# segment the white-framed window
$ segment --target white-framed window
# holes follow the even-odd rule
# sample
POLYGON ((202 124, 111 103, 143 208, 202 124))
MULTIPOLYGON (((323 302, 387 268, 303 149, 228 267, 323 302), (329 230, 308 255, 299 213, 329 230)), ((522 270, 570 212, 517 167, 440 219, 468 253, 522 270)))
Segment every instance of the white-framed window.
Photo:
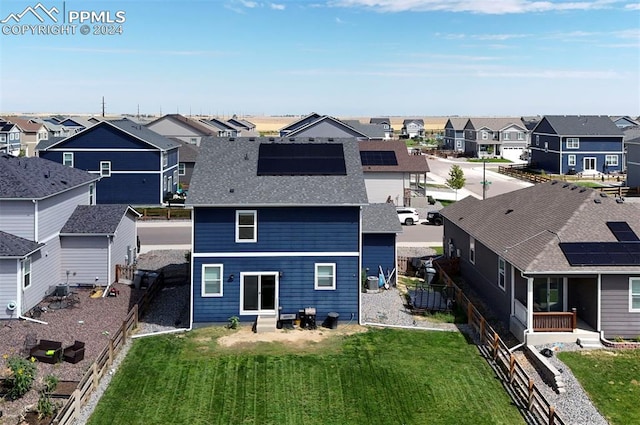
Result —
POLYGON ((174 184, 176 184, 178 181, 179 180, 178 175, 178 170, 174 170, 173 175, 174 184))
POLYGON ((89 187, 89 205, 95 205, 95 184, 91 184, 89 187))
POLYGON ((169 192, 173 192, 173 179, 171 175, 170 174, 167 178, 167 191, 169 192))
POLYGON ((504 290, 506 289, 506 285, 505 274, 506 265, 505 260, 501 257, 499 257, 498 260, 498 282, 497 280, 498 287, 504 290))
POLYGON ((197 138, 191 138, 190 141, 191 144, 197 144, 197 138))
POLYGON ((481 134, 482 141, 483 140, 487 140, 488 138, 488 133, 486 131, 482 131, 481 134))
POLYGON ((469 244, 469 261, 473 264, 475 264, 475 239, 472 237, 470 237, 469 244))
POLYGON ((568 165, 571 166, 575 166, 576 164, 576 155, 568 155, 568 165))
POLYGON ((167 192, 168 182, 168 178, 166 174, 163 177, 163 191, 166 192, 167 192))
POLYGON ((579 149, 579 138, 567 138, 566 141, 566 149, 579 149))
POLYGON ((618 155, 606 155, 605 160, 607 162, 605 162, 607 166, 618 166, 618 155))
POLYGON ((236 213, 236 242, 257 242, 257 211, 253 210, 238 210, 236 213))
POLYGON ((168 153, 166 152, 162 152, 162 160, 163 166, 165 169, 168 165, 168 153))
POLYGON ((505 141, 508 140, 510 140, 510 133, 508 132, 504 132, 503 135, 505 141))
POLYGON ((9 133, 9 140, 14 140, 14 133, 9 133))
POLYGON ((24 289, 28 288, 31 284, 31 260, 30 258, 26 258, 26 259, 22 261, 22 283, 24 289))
POLYGON ((71 152, 64 152, 63 155, 63 165, 71 167, 74 167, 74 154, 71 152))
POLYGON ((316 263, 315 266, 315 286, 314 286, 316 290, 336 290, 336 263, 316 263))
POLYGON ((223 264, 202 264, 202 272, 201 295, 203 297, 223 297, 223 264))
POLYGON ((518 132, 518 140, 523 140, 525 139, 524 134, 524 132, 518 132))
POLYGON ((629 280, 629 312, 640 312, 640 277, 630 277, 629 280))
POLYGON ((101 177, 110 177, 111 173, 111 162, 109 161, 101 161, 100 164, 100 173, 101 177))
POLYGON ((186 168, 185 163, 179 163, 178 166, 178 175, 183 176, 186 174, 186 168))

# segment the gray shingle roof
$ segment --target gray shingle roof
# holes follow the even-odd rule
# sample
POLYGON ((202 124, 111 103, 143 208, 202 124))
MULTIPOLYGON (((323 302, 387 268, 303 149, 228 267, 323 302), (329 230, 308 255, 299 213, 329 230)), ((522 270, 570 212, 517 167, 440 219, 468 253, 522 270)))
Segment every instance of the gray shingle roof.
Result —
MULTIPOLYGON (((350 133, 355 137, 362 137, 371 138, 368 134, 361 130, 363 124, 358 123, 346 122, 327 115, 323 115, 317 119, 310 122, 291 131, 286 135, 289 137, 294 137, 298 134, 302 133, 326 121, 333 124, 333 126, 338 129, 342 128, 343 131, 350 133)), ((371 131, 379 133, 378 139, 384 137, 384 131, 377 131, 377 129, 371 129, 371 131)), ((372 127, 376 125, 368 125, 372 127)))
POLYGON ((129 210, 136 213, 131 207, 125 204, 102 204, 98 205, 78 205, 74 211, 60 231, 61 235, 114 235, 123 217, 129 210))
POLYGON ((195 163, 197 159, 199 148, 197 145, 183 141, 179 139, 175 138, 170 138, 178 143, 179 143, 179 159, 181 163, 195 163))
MULTIPOLYGON (((483 201, 468 197, 441 210, 445 218, 472 236, 480 243, 500 255, 525 273, 563 272, 574 271, 616 271, 631 270, 640 273, 640 267, 618 266, 593 266, 571 267, 559 247, 559 242, 613 242, 617 240, 606 225, 606 221, 626 221, 635 232, 640 236, 640 207, 631 203, 617 203, 613 197, 601 197, 600 192, 589 188, 583 188, 561 182, 550 182, 489 198, 483 201)), ((454 240, 454 245, 461 249, 469 248, 461 246, 454 240)))
POLYGON ((512 125, 516 125, 520 127, 524 130, 526 130, 526 127, 521 118, 517 117, 472 117, 468 119, 471 121, 471 127, 477 130, 485 127, 493 131, 499 131, 503 129, 512 125))
POLYGON ((37 143, 36 150, 45 150, 54 145, 67 138, 68 137, 51 137, 45 140, 41 140, 38 144, 37 143))
POLYGON ((6 232, 0 231, 0 258, 22 258, 44 246, 44 244, 40 244, 36 242, 25 239, 6 232))
POLYGON ((289 205, 299 206, 318 205, 363 205, 368 203, 357 142, 353 139, 330 139, 315 138, 313 142, 306 139, 292 142, 288 138, 208 138, 202 141, 198 158, 191 181, 187 204, 197 206, 266 206, 289 205), (335 143, 343 146, 347 175, 332 176, 321 175, 271 176, 257 176, 258 149, 261 143, 280 143, 284 144, 299 143, 315 144, 320 143, 335 143))
POLYGON ((387 117, 371 117, 369 123, 371 124, 375 124, 377 125, 382 124, 386 124, 391 125, 391 122, 389 118, 387 117))
POLYGON ((451 128, 455 130, 463 130, 465 126, 469 119, 470 118, 462 117, 452 117, 447 120, 451 123, 451 128))
POLYGON ((155 132, 140 124, 135 123, 135 122, 125 118, 126 119, 109 121, 108 123, 120 129, 129 133, 161 150, 168 150, 176 148, 180 145, 177 143, 155 132))
POLYGON ((74 168, 70 167, 48 160, 37 157, 14 157, 3 153, 0 157, 0 199, 42 199, 71 189, 98 180, 99 176, 74 168))
POLYGON ((634 126, 632 127, 628 127, 624 129, 624 143, 640 144, 640 126, 634 126))
POLYGON ((192 130, 204 136, 213 136, 217 134, 217 132, 215 128, 198 120, 185 117, 179 114, 168 114, 145 125, 149 127, 162 120, 169 120, 180 123, 187 126, 192 130))
POLYGON ((394 204, 390 203, 381 203, 377 204, 369 204, 364 206, 362 212, 362 221, 363 233, 402 233, 402 227, 398 218, 398 215, 394 204))
POLYGON ((547 121, 552 127, 558 135, 577 136, 605 135, 614 136, 622 135, 622 131, 618 128, 608 116, 584 115, 568 115, 564 116, 554 115, 545 115, 542 121, 547 121))

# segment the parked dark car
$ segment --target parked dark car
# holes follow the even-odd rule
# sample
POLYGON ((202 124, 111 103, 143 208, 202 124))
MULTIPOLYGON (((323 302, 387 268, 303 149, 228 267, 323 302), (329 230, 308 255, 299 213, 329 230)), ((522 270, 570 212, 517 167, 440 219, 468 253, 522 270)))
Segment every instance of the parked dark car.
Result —
POLYGON ((426 219, 428 223, 434 225, 439 225, 437 226, 443 225, 444 219, 442 215, 441 215, 439 211, 431 211, 427 213, 427 215, 426 219))

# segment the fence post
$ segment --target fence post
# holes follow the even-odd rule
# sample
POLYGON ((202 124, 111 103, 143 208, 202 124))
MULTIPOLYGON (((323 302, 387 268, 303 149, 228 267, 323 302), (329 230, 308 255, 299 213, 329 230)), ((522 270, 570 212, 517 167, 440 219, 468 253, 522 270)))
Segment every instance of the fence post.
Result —
POLYGON ((467 305, 467 312, 468 320, 468 324, 471 325, 473 324, 472 309, 472 304, 469 302, 467 305))
POLYGON ((73 393, 74 401, 73 412, 72 417, 73 419, 77 419, 81 410, 82 404, 82 398, 81 393, 79 389, 75 389, 73 393))
POLYGON ((122 322, 122 344, 124 345, 125 342, 127 342, 127 322, 128 321, 124 320, 122 322))
POLYGON ((528 408, 530 411, 533 405, 534 395, 533 387, 534 389, 534 383, 533 379, 529 378, 528 387, 528 408))
POLYGON ((484 340, 485 321, 483 316, 481 316, 480 321, 480 342, 482 343, 484 340))
POLYGON ((575 330, 577 327, 577 312, 576 308, 572 308, 572 330, 575 330))
POLYGON ((510 354, 509 363, 509 383, 512 384, 514 379, 515 369, 515 356, 512 354, 510 354))
POLYGON ((555 415, 555 410, 554 406, 549 406, 549 418, 548 424, 550 425, 554 425, 555 415))
POLYGON ((136 303, 133 308, 134 308, 134 329, 138 327, 139 321, 138 308, 138 304, 136 303))
POLYGON ((493 352, 493 358, 495 362, 496 360, 498 355, 499 343, 500 339, 497 333, 495 331, 494 333, 493 352))
POLYGON ((108 353, 108 365, 111 366, 113 362, 114 356, 114 343, 113 338, 109 338, 108 353))

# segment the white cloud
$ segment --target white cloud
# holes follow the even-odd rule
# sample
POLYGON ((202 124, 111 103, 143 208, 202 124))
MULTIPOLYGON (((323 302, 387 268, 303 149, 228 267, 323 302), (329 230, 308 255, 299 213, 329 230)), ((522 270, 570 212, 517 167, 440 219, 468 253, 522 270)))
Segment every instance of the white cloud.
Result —
POLYGON ((339 24, 345 24, 346 22, 341 19, 342 18, 336 17, 335 20, 336 23, 339 24))
POLYGON ((640 3, 635 3, 633 4, 629 4, 625 6, 625 9, 630 10, 640 10, 640 3))
POLYGON ((239 1, 244 7, 249 8, 254 8, 259 6, 259 4, 257 2, 245 0, 239 0, 239 1))
POLYGON ((283 4, 270 3, 270 8, 274 10, 283 10, 285 9, 285 5, 283 4))
POLYGON ((582 0, 569 2, 553 0, 330 0, 329 5, 339 7, 358 7, 383 12, 430 11, 465 12, 484 14, 512 14, 538 12, 576 10, 590 10, 608 8, 621 0, 582 0))

